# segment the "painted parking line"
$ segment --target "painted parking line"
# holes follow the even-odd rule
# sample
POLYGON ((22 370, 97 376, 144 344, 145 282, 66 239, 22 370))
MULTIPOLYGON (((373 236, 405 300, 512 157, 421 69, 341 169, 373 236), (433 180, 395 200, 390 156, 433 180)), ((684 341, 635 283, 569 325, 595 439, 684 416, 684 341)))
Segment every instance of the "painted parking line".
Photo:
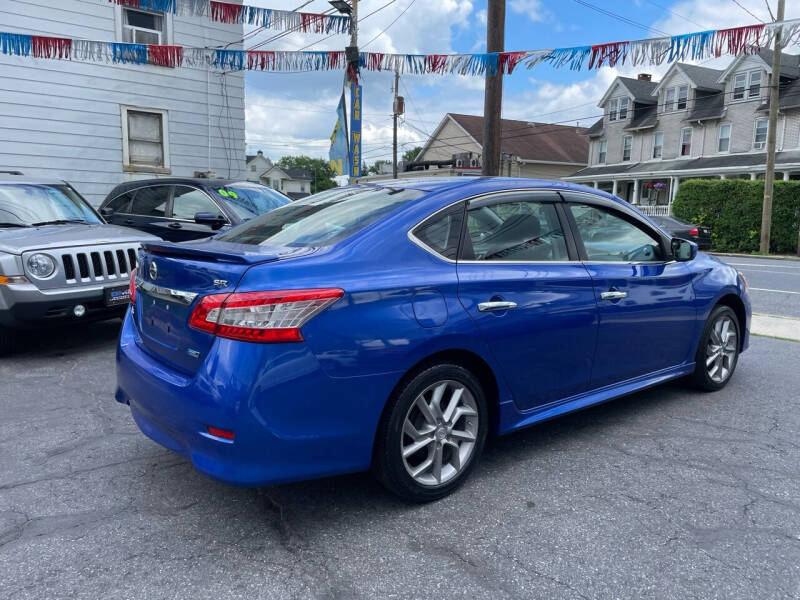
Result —
POLYGON ((748 290, 774 293, 778 293, 795 294, 800 295, 800 292, 796 291, 778 290, 762 288, 748 287, 748 290))

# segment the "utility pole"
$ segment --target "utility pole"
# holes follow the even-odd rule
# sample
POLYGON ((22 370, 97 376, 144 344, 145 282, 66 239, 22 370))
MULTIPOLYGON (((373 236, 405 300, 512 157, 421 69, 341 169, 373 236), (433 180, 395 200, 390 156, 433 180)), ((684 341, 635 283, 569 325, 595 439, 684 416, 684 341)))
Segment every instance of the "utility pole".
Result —
POLYGON ((398 141, 397 137, 398 117, 404 113, 404 99, 402 96, 398 96, 399 82, 399 71, 395 71, 394 84, 393 118, 393 178, 398 179, 398 141))
MULTIPOLYGON (((500 164, 502 87, 502 75, 499 71, 494 74, 487 72, 485 86, 482 161, 482 175, 499 176, 500 164)), ((505 0, 488 0, 487 13, 487 52, 504 52, 505 14, 505 0)))
MULTIPOLYGON (((766 165, 764 195, 762 211, 762 225, 760 241, 760 252, 767 255, 770 250, 770 241, 772 217, 775 170, 776 136, 778 110, 779 106, 779 97, 782 32, 782 28, 776 30, 770 85, 770 100, 768 124, 766 165)), ((777 21, 782 22, 784 18, 785 0, 778 0, 777 21)))

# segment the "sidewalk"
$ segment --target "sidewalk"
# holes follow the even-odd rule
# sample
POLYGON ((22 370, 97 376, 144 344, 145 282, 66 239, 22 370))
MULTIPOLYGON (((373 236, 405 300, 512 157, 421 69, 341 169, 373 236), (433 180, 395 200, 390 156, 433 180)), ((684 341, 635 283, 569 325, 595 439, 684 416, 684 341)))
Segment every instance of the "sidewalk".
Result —
POLYGON ((751 334, 756 335, 783 339, 800 342, 800 319, 796 318, 754 313, 752 316, 752 321, 750 329, 751 334))

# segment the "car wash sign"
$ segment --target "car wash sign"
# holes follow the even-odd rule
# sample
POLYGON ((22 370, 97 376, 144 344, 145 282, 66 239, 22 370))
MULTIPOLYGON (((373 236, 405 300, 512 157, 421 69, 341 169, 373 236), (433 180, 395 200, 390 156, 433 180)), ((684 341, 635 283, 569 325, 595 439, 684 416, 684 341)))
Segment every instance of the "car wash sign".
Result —
POLYGON ((362 115, 361 111, 362 107, 362 86, 354 82, 350 82, 351 104, 350 152, 351 162, 351 166, 350 177, 357 178, 361 176, 361 167, 362 163, 361 150, 361 127, 362 115))

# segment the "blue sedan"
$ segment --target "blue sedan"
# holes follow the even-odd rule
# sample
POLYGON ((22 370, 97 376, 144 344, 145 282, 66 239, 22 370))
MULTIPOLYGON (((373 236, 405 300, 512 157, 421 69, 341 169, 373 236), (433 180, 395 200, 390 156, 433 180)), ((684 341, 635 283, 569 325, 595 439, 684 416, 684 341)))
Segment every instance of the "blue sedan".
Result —
POLYGON ((128 405, 137 424, 148 437, 190 459, 199 471, 234 485, 258 486, 371 469, 392 492, 412 501, 432 501, 453 491, 475 467, 487 435, 499 435, 683 376, 706 391, 726 386, 748 341, 750 306, 743 276, 685 240, 671 237, 623 201, 597 190, 560 182, 496 178, 434 178, 385 182, 330 190, 266 213, 211 239, 184 244, 144 243, 117 352, 117 400, 128 405))

